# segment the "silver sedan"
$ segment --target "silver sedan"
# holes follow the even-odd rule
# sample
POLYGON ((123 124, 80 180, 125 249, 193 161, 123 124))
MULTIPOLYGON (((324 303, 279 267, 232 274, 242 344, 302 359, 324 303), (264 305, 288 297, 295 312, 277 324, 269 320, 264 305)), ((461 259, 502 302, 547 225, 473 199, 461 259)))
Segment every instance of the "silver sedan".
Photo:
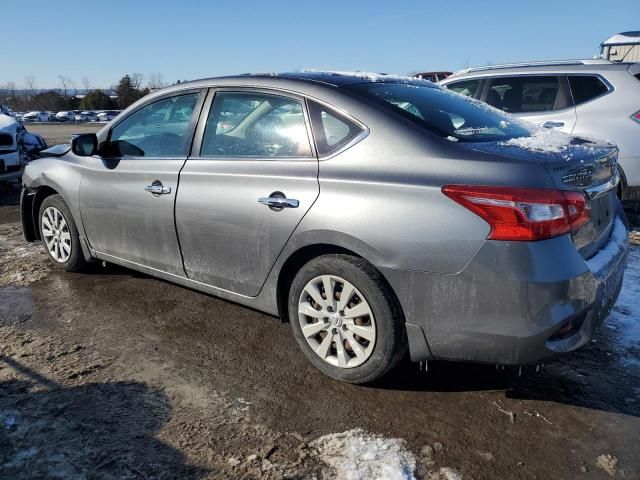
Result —
POLYGON ((70 145, 53 147, 25 168, 21 207, 25 237, 44 242, 53 264, 67 271, 78 271, 94 260, 112 262, 275 315, 291 323, 296 340, 307 358, 320 370, 336 379, 356 383, 371 382, 388 372, 408 353, 413 361, 441 359, 510 364, 536 363, 588 343, 614 303, 621 285, 627 249, 627 225, 617 197, 616 146, 539 130, 516 118, 422 80, 364 74, 298 73, 215 78, 177 85, 153 93, 134 104, 96 134, 74 136, 70 145))

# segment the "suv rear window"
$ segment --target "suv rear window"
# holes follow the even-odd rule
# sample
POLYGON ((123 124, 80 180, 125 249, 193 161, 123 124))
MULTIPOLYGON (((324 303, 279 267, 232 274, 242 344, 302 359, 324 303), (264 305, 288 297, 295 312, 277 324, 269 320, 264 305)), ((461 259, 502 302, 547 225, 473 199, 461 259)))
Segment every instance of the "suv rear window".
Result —
POLYGON ((579 76, 568 76, 569 83, 575 106, 586 102, 607 92, 608 90, 607 86, 603 83, 601 79, 595 76, 583 75, 579 76))
POLYGON ((489 108, 483 103, 465 97, 436 86, 422 86, 403 84, 381 83, 354 84, 348 88, 374 101, 385 109, 394 111, 422 127, 448 140, 470 142, 501 141, 519 137, 531 136, 531 132, 514 118, 489 108))

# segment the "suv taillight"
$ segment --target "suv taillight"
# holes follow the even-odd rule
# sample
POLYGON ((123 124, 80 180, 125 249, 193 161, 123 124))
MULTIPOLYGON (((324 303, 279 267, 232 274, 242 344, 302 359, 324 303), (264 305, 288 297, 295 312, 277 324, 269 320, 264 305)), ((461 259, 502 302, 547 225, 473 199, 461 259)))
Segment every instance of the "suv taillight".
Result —
POLYGON ((636 121, 640 123, 640 111, 637 111, 637 112, 631 115, 631 118, 636 121))
POLYGON ((491 227, 491 232, 487 238, 494 240, 529 241, 546 239, 565 234, 576 230, 589 221, 589 205, 584 195, 578 192, 538 189, 490 186, 447 185, 442 188, 443 193, 488 222, 491 227))

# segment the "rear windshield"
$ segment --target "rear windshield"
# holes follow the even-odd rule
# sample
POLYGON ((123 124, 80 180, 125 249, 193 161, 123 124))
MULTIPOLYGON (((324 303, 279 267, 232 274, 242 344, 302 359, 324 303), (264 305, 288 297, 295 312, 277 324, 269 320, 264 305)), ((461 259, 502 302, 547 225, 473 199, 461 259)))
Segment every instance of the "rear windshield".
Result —
POLYGON ((452 141, 474 142, 495 141, 502 141, 514 138, 531 136, 531 132, 516 118, 500 112, 482 103, 444 89, 437 87, 387 83, 368 83, 349 86, 351 90, 376 102, 385 108, 392 110, 428 130, 452 141))

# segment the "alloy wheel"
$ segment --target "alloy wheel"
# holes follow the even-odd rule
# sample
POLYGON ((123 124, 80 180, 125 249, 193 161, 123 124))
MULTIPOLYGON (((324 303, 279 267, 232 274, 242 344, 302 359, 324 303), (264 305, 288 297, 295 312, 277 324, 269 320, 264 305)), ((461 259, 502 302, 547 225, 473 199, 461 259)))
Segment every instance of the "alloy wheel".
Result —
POLYGON ((376 338, 376 324, 370 305, 354 285, 336 275, 321 275, 309 281, 303 289, 298 302, 298 316, 303 336, 316 354, 329 364, 342 368, 352 368, 363 364, 371 355, 374 349, 376 338))
POLYGON ((53 259, 60 263, 65 263, 70 257, 72 248, 71 241, 71 234, 67 223, 62 213, 57 208, 50 206, 44 210, 41 221, 42 235, 47 249, 53 259))

